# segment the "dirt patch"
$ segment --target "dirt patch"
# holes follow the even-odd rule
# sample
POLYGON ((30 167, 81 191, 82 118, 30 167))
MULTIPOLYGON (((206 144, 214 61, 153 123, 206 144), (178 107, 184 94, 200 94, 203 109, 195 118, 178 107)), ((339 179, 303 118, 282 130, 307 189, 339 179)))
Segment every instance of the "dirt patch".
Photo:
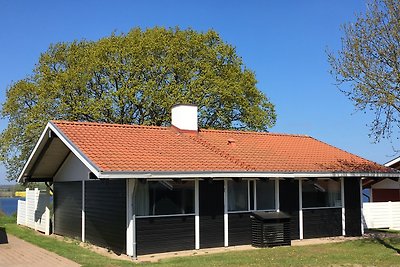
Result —
POLYGON ((382 239, 389 238, 400 238, 400 232, 390 232, 383 230, 369 230, 365 232, 364 237, 367 238, 377 239, 378 238, 382 239))
POLYGON ((352 240, 356 240, 361 238, 363 237, 349 237, 339 236, 335 237, 317 238, 310 239, 296 240, 292 240, 291 246, 298 246, 315 245, 322 244, 335 243, 348 241, 352 240))

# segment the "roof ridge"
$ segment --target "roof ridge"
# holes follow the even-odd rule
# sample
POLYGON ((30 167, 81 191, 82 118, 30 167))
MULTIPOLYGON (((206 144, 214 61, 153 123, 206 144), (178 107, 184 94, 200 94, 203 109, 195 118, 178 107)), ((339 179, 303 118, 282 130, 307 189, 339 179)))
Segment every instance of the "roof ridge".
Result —
POLYGON ((203 146, 204 147, 219 155, 235 164, 236 164, 248 170, 256 170, 256 168, 252 167, 252 166, 241 161, 225 151, 218 148, 217 146, 213 145, 199 135, 198 134, 194 135, 193 135, 188 134, 187 137, 203 146))
MULTIPOLYGON (((170 128, 174 126, 159 126, 151 125, 129 124, 114 123, 104 122, 99 122, 79 121, 57 120, 51 120, 54 124, 60 124, 83 125, 94 126, 113 127, 132 128, 142 128, 157 129, 161 129, 165 130, 170 128)), ((201 128, 198 132, 213 132, 242 134, 246 134, 246 135, 250 134, 280 136, 298 137, 303 138, 309 138, 312 136, 301 134, 275 133, 267 132, 249 131, 229 129, 209 129, 201 128)))
POLYGON ((145 125, 133 124, 124 124, 116 123, 98 122, 78 121, 55 120, 54 120, 50 121, 56 124, 73 125, 99 126, 105 127, 126 128, 139 128, 158 129, 166 130, 170 127, 162 126, 145 125))
POLYGON ((300 137, 305 138, 310 138, 311 136, 304 134, 296 134, 280 133, 266 132, 250 131, 238 130, 220 129, 200 129, 200 132, 216 132, 227 133, 246 134, 253 134, 264 135, 283 136, 300 137))

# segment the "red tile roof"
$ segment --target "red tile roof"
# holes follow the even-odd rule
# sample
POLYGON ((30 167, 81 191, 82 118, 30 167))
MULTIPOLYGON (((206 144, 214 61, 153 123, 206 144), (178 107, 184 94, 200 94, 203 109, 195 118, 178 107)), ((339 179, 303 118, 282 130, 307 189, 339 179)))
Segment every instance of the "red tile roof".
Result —
POLYGON ((52 123, 84 154, 102 171, 138 171, 171 172, 231 171, 244 172, 250 171, 261 172, 287 172, 291 173, 306 172, 392 172, 393 170, 339 149, 305 135, 296 135, 220 130, 201 130, 197 133, 183 132, 173 127, 161 127, 77 122, 53 121, 52 123))

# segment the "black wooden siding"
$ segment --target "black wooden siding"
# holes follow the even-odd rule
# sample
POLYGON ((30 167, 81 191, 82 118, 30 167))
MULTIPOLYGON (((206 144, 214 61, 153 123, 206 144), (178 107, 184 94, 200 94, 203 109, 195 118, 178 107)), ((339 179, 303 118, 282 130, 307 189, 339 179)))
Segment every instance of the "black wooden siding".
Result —
POLYGON ((54 182, 54 232, 57 234, 70 237, 81 240, 82 220, 82 182, 79 181, 75 182, 54 182))
POLYGON ((224 218, 222 214, 217 216, 211 216, 213 217, 206 216, 200 217, 200 248, 204 248, 223 247, 224 245, 224 218))
POLYGON ((250 214, 251 213, 248 212, 244 213, 233 213, 228 215, 228 231, 229 229, 228 240, 229 246, 242 245, 252 244, 251 243, 251 223, 250 214))
POLYGON ((290 226, 291 234, 291 240, 295 240, 300 238, 299 231, 299 180, 279 180, 279 191, 280 211, 284 212, 291 216, 291 228, 290 226))
POLYGON ((195 249, 195 216, 175 216, 171 217, 140 218, 136 219, 137 254, 140 255, 175 251, 195 249))
POLYGON ((344 192, 345 214, 345 226, 346 236, 361 236, 361 210, 360 187, 360 179, 358 178, 349 177, 344 179, 344 192))
POLYGON ((86 241, 99 246, 108 248, 118 253, 126 253, 126 180, 103 180, 89 181, 85 182, 85 218, 86 228, 85 226, 86 241))
POLYGON ((303 210, 303 235, 305 239, 310 238, 325 237, 338 236, 342 235, 342 217, 341 208, 326 208, 324 209, 317 209, 303 210))
POLYGON ((220 247, 224 246, 224 216, 223 218, 224 210, 224 181, 209 181, 199 181, 199 217, 200 223, 200 248, 220 247))

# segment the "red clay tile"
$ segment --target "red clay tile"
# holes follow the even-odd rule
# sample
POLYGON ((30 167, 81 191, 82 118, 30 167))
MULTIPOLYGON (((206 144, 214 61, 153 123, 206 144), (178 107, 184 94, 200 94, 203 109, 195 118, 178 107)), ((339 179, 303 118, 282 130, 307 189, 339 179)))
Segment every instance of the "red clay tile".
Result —
POLYGON ((180 131, 174 127, 163 127, 128 125, 79 122, 53 121, 54 125, 61 131, 94 163, 103 171, 212 171, 216 172, 223 171, 291 172, 390 172, 393 170, 329 145, 308 136, 253 132, 218 130, 201 130, 196 134, 180 131))

